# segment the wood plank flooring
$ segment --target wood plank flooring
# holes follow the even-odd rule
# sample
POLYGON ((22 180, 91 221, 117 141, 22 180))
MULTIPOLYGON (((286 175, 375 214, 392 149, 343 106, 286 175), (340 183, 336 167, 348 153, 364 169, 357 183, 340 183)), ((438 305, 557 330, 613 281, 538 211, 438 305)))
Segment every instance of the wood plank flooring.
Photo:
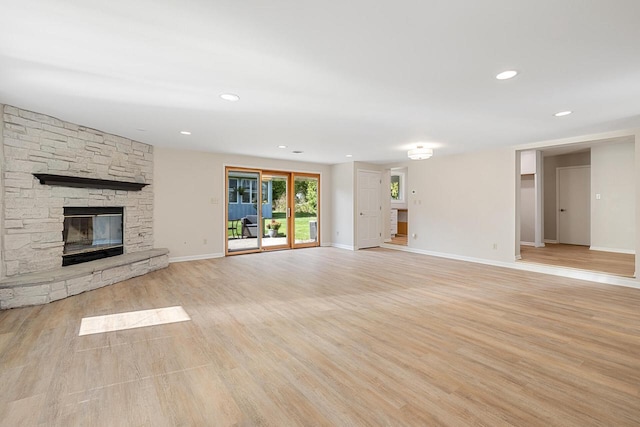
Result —
POLYGON ((402 426, 640 426, 640 290, 594 283, 382 249, 355 252, 331 248, 313 248, 172 264, 169 268, 54 303, 0 312, 0 426, 290 426, 294 425, 359 426, 385 425, 402 426), (83 317, 152 309, 182 305, 191 321, 82 336, 77 335, 83 317))
POLYGON ((545 247, 537 248, 530 246, 521 246, 521 253, 522 261, 527 262, 580 269, 605 273, 628 277, 633 277, 635 270, 635 255, 591 250, 587 246, 560 244, 552 244, 546 243, 545 247))
POLYGON ((391 241, 389 243, 398 245, 407 246, 408 244, 408 236, 406 235, 396 234, 395 236, 391 237, 391 241))

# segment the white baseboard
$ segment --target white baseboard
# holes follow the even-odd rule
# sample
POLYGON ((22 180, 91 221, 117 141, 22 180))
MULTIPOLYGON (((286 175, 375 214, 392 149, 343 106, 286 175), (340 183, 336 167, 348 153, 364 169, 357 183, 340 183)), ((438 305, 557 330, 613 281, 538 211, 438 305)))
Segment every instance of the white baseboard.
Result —
POLYGON ((600 247, 594 246, 590 246, 590 250, 599 251, 609 252, 626 254, 630 254, 635 255, 635 250, 624 249, 610 248, 600 247))
POLYGON ((557 244, 559 243, 558 240, 546 239, 544 239, 544 243, 557 244))
POLYGON ((521 241, 520 244, 522 246, 535 246, 535 243, 533 242, 529 242, 521 241))
POLYGON ((472 257, 429 251, 397 245, 387 244, 381 246, 387 249, 403 251, 425 255, 462 261, 526 271, 535 272, 570 278, 574 279, 583 280, 612 285, 622 286, 640 289, 640 281, 633 278, 628 278, 570 268, 551 266, 539 264, 529 263, 514 260, 513 262, 497 261, 472 257))
POLYGON ((332 243, 331 246, 336 248, 348 250, 354 251, 355 249, 355 247, 351 245, 347 245, 335 243, 332 243))
POLYGON ((181 262, 190 261, 210 259, 216 258, 220 258, 224 257, 224 253, 214 253, 210 254, 206 254, 190 256, 176 257, 170 257, 169 259, 169 263, 181 262))

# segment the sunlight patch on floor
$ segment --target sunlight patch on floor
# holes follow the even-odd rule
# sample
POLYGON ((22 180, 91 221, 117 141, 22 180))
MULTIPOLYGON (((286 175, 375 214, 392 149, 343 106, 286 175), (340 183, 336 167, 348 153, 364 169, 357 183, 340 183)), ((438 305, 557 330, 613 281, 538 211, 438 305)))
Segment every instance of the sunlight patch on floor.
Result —
POLYGON ((189 316, 181 306, 170 307, 121 313, 83 318, 81 322, 79 336, 123 330, 187 321, 191 320, 189 316))

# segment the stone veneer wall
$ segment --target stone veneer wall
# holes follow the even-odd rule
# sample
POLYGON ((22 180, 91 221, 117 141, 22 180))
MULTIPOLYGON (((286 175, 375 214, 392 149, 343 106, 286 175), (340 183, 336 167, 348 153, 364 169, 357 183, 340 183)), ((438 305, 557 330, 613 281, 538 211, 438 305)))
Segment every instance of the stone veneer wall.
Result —
POLYGON ((4 105, 2 126, 3 174, 0 184, 2 207, 2 277, 7 277, 59 268, 62 264, 63 242, 63 208, 75 206, 124 206, 124 252, 129 253, 153 249, 153 190, 150 184, 139 191, 122 191, 41 185, 31 173, 43 173, 113 180, 142 182, 152 184, 153 164, 153 146, 63 121, 52 117, 4 105))

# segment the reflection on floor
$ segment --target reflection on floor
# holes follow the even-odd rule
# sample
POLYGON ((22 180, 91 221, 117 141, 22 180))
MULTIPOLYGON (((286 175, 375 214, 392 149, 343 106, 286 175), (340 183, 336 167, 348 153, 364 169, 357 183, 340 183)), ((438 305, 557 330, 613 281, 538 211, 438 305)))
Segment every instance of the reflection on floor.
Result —
MULTIPOLYGON (((258 239, 254 237, 255 238, 230 238, 228 242, 228 247, 229 251, 242 251, 256 249, 258 248, 258 239)), ((288 244, 287 237, 272 237, 266 236, 262 238, 261 243, 263 248, 286 245, 288 244)), ((312 243, 316 241, 308 239, 306 240, 296 240, 296 244, 307 243, 312 243)))
MULTIPOLYGON (((228 242, 228 247, 229 251, 239 251, 246 250, 257 249, 259 243, 257 238, 253 237, 254 238, 242 238, 234 239, 230 238, 228 242)), ((262 243, 263 247, 270 246, 283 245, 287 244, 287 237, 273 237, 275 238, 266 237, 262 238, 262 243)))
POLYGON ((402 245, 407 246, 408 244, 408 237, 409 236, 405 235, 396 234, 395 236, 391 238, 391 244, 402 245))
POLYGON ((521 246, 521 253, 522 261, 549 265, 567 267, 600 272, 616 275, 629 277, 633 277, 635 269, 635 255, 590 250, 588 246, 584 246, 560 244, 552 244, 546 243, 546 247, 538 248, 527 246, 521 246))

